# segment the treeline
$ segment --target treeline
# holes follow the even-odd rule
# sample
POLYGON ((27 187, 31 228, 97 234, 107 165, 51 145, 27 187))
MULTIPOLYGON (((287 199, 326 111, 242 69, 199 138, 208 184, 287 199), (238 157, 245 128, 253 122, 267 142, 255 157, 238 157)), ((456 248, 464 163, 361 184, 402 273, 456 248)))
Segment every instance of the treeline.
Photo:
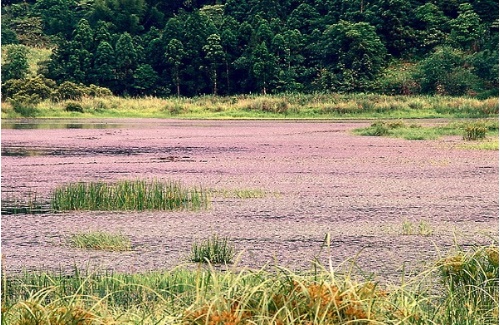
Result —
MULTIPOLYGON (((488 96, 498 96, 498 0, 475 0, 471 1, 443 0, 428 1, 416 0, 230 0, 225 1, 179 0, 39 0, 35 1, 2 1, 2 45, 13 44, 54 48, 50 59, 39 63, 38 72, 43 78, 54 81, 57 85, 69 83, 107 88, 117 95, 192 96, 207 94, 226 95, 248 93, 319 92, 378 92, 388 94, 430 94, 488 96)), ((21 46, 9 46, 2 63, 2 83, 27 78, 26 50, 21 46)))

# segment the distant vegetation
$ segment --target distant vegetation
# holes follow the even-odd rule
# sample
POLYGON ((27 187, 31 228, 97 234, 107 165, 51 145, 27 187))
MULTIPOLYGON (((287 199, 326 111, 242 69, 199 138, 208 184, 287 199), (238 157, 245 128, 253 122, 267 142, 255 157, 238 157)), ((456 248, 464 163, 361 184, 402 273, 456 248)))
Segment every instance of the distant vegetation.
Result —
MULTIPOLYGON (((129 117, 190 118, 235 118, 239 119, 252 118, 279 118, 358 119, 366 118, 370 119, 429 118, 479 118, 498 117, 499 102, 497 98, 480 99, 467 97, 433 96, 393 96, 374 94, 292 94, 269 95, 203 96, 190 98, 184 97, 161 98, 157 97, 126 98, 102 94, 103 89, 94 87, 70 86, 68 82, 61 86, 67 87, 64 91, 54 84, 54 94, 64 93, 70 89, 78 89, 70 92, 79 94, 62 100, 48 98, 32 102, 23 100, 13 100, 1 105, 3 118, 30 117, 69 117, 73 118, 92 117, 106 117, 110 118, 129 117)), ((43 84, 42 79, 36 77, 35 85, 43 84)))
POLYGON ((493 141, 493 145, 496 141, 496 149, 498 149, 498 120, 477 120, 466 122, 454 122, 444 125, 429 127, 424 127, 416 123, 408 124, 401 121, 378 121, 365 128, 355 129, 353 133, 368 136, 385 136, 398 137, 410 140, 429 140, 436 139, 443 136, 450 135, 461 135, 463 139, 468 141, 483 140, 489 136, 493 141))
POLYGON ((235 96, 244 94, 351 93, 366 92, 390 95, 431 95, 468 96, 480 98, 498 97, 498 10, 498 0, 445 1, 376 0, 370 1, 332 0, 325 1, 229 0, 211 1, 101 0, 97 1, 75 0, 14 0, 2 3, 2 101, 12 101, 13 105, 30 104, 49 98, 53 100, 74 99, 90 92, 110 92, 118 96, 191 97, 207 95, 235 96), (35 86, 29 78, 40 77, 35 86))

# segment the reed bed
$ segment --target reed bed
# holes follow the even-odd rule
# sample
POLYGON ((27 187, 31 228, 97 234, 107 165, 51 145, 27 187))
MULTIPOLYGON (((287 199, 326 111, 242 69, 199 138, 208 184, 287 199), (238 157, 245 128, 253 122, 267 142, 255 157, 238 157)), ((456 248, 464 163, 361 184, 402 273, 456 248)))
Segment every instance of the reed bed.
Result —
POLYGON ((150 181, 140 180, 133 181, 125 180, 116 183, 94 182, 86 183, 80 182, 67 184, 59 187, 54 190, 51 201, 52 209, 56 211, 85 210, 115 211, 119 210, 123 211, 168 210, 176 210, 183 209, 196 210, 207 207, 209 201, 207 192, 201 188, 193 188, 189 189, 182 186, 180 182, 172 181, 162 181, 154 180, 150 181))
MULTIPOLYGON (((31 107, 38 117, 128 117, 219 118, 227 119, 238 118, 332 118, 338 119, 350 118, 476 118, 497 117, 499 105, 498 98, 479 99, 468 97, 428 96, 392 96, 376 94, 343 94, 329 93, 307 94, 292 93, 275 95, 239 95, 222 97, 212 96, 202 96, 190 98, 180 97, 161 98, 148 96, 149 97, 127 98, 112 96, 92 98, 85 97, 76 102, 82 107, 83 112, 66 112, 67 101, 54 102, 47 99, 31 107)), ((18 117, 11 104, 7 102, 1 106, 5 117, 18 117)))
POLYGON ((70 277, 66 274, 26 273, 16 276, 3 275, 2 324, 9 324, 262 324, 477 324, 485 325, 498 324, 498 245, 476 247, 468 252, 459 249, 440 259, 420 273, 397 283, 378 283, 369 278, 364 278, 355 273, 352 265, 343 264, 337 267, 317 265, 311 272, 298 273, 278 266, 268 270, 253 270, 233 268, 226 271, 218 271, 209 265, 192 270, 182 267, 164 272, 153 272, 141 274, 83 273, 76 269, 70 277))

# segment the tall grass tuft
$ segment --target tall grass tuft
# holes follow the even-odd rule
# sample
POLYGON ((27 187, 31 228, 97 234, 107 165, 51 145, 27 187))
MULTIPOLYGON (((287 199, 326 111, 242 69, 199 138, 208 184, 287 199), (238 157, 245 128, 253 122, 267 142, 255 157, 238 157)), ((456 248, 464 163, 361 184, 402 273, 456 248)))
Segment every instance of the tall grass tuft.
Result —
POLYGON ((191 250, 191 261, 196 262, 208 263, 215 264, 226 264, 231 263, 235 255, 235 250, 234 246, 227 237, 221 238, 217 235, 212 235, 211 237, 200 242, 193 242, 191 250))
POLYGON ((475 122, 467 123, 464 127, 463 139, 466 140, 470 141, 482 139, 486 138, 487 128, 485 123, 481 121, 477 121, 475 122))
POLYGON ((86 183, 81 182, 77 183, 72 183, 56 188, 53 193, 51 203, 52 208, 57 211, 82 210, 99 210, 103 211, 118 210, 134 210, 138 211, 151 210, 171 210, 186 209, 195 210, 208 207, 208 194, 201 188, 186 189, 178 182, 170 181, 164 182, 156 180, 150 181, 139 180, 133 181, 126 180, 115 183, 94 182, 86 183))

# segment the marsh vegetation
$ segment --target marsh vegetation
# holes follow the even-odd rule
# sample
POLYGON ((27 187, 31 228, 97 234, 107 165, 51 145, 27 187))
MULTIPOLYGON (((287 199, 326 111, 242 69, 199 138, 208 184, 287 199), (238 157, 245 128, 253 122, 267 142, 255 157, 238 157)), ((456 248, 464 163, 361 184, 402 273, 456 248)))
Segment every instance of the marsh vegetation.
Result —
POLYGON ((499 289, 498 246, 494 245, 465 251, 458 248, 436 261, 434 265, 405 282, 399 283, 381 284, 355 273, 352 265, 341 268, 324 267, 317 265, 312 272, 295 272, 275 265, 272 271, 231 268, 225 271, 218 271, 210 265, 192 271, 181 267, 169 271, 138 274, 102 274, 88 273, 75 269, 73 275, 42 273, 26 273, 16 276, 2 275, 2 323, 7 324, 131 324, 267 324, 454 324, 498 324, 498 299, 499 289))

